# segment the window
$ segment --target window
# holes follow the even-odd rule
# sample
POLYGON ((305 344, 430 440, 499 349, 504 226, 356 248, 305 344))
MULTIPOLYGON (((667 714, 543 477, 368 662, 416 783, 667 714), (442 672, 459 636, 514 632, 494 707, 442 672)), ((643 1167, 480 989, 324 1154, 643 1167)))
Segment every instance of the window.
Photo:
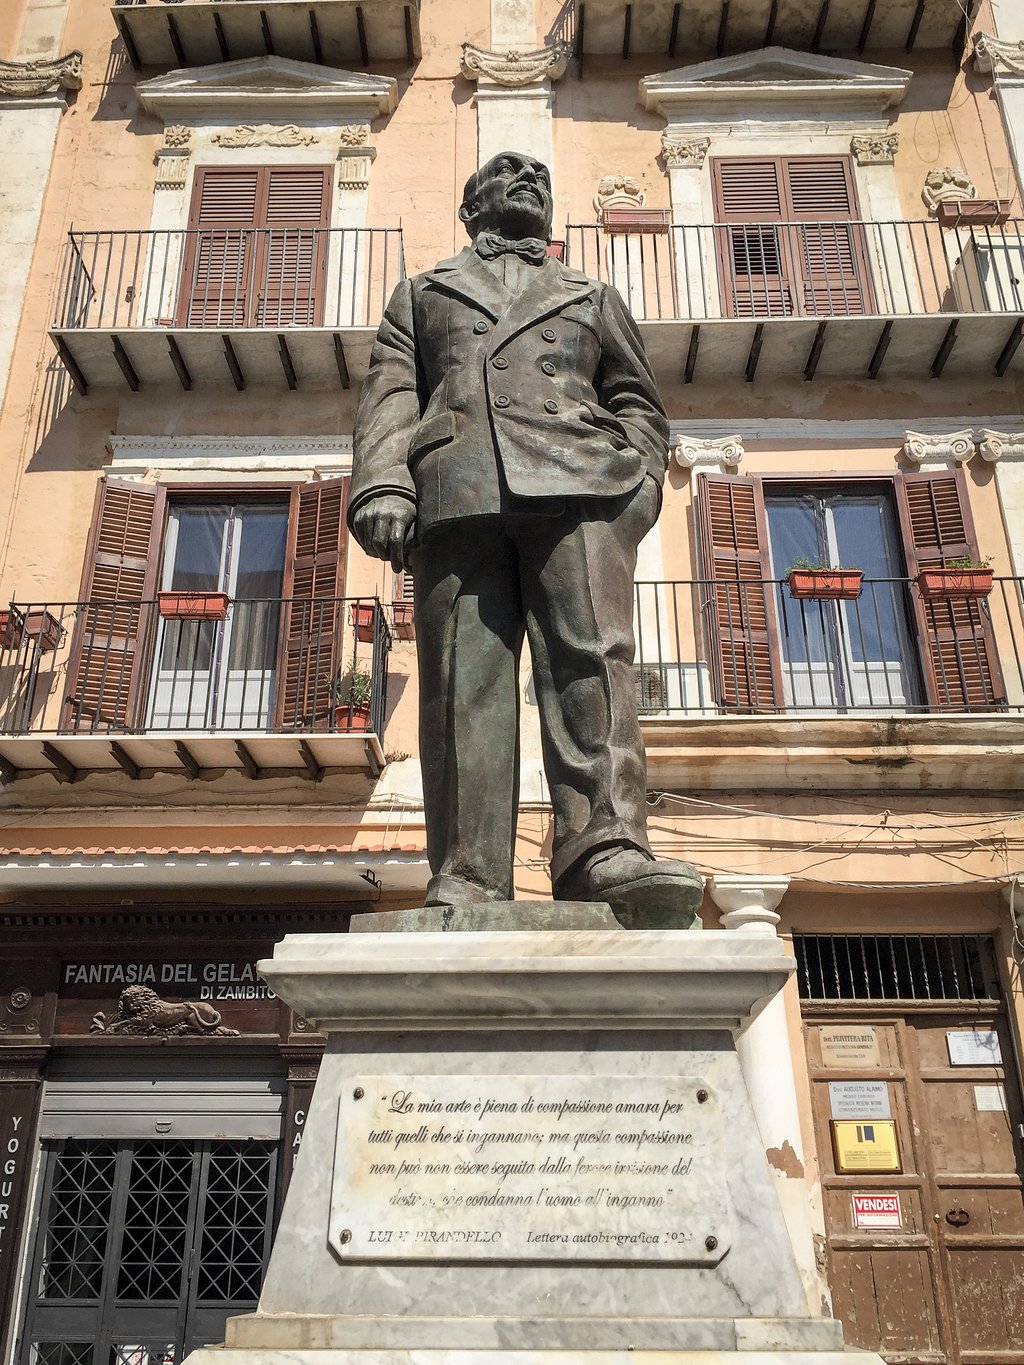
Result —
POLYGON ((166 487, 107 478, 99 486, 81 593, 82 603, 70 653, 62 726, 71 731, 204 728, 290 729, 329 725, 332 712, 328 687, 339 668, 344 618, 347 478, 280 488, 264 486, 218 494, 176 487, 169 503, 166 487), (226 618, 205 620, 166 618, 157 607, 157 591, 224 592, 229 600, 226 618))
POLYGON ((743 711, 778 711, 786 708, 971 711, 1006 705, 987 608, 977 600, 925 601, 909 583, 919 571, 977 551, 963 470, 900 474, 891 479, 827 480, 805 486, 781 479, 701 476, 698 485, 700 552, 710 665, 718 707, 743 711), (863 568, 865 581, 860 598, 852 603, 794 602, 781 576, 800 555, 863 568))
POLYGON ((749 158, 716 158, 711 161, 717 228, 717 252, 725 315, 744 317, 823 316, 869 312, 873 308, 863 229, 857 224, 858 211, 852 169, 848 157, 753 157, 749 158))
POLYGON ((264 167, 210 167, 197 169, 184 257, 178 319, 178 326, 241 327, 317 326, 322 324, 330 206, 330 169, 325 167, 264 167))

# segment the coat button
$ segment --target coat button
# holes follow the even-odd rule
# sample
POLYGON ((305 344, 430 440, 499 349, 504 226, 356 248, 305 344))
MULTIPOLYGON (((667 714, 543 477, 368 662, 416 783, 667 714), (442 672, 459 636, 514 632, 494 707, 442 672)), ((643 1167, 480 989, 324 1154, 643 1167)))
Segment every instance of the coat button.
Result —
POLYGON ((504 370, 508 368, 509 363, 506 357, 496 357, 492 363, 494 368, 500 370, 504 370))
POLYGON ((482 320, 479 320, 474 324, 473 329, 474 333, 481 334, 488 332, 488 324, 482 320))
POLYGON ((551 328, 544 328, 541 335, 544 340, 548 342, 554 342, 556 339, 556 332, 551 328))
POLYGON ((544 361, 541 366, 542 372, 546 375, 552 376, 556 373, 556 369, 555 365, 548 361, 544 361))
POLYGON ((554 414, 558 412, 558 406, 556 402, 552 400, 547 400, 544 404, 545 411, 550 414, 554 414))
POLYGON ((507 395, 497 395, 494 400, 494 407, 499 408, 509 408, 511 400, 507 395))

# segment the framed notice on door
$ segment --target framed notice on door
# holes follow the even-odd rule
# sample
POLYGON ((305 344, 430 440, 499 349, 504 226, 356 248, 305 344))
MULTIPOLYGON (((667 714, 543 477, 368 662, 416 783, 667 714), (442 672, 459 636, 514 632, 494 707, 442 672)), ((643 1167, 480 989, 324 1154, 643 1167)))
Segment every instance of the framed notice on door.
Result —
POLYGON ((891 1120, 856 1121, 850 1120, 833 1120, 831 1125, 837 1172, 842 1173, 898 1173, 902 1170, 895 1122, 891 1120))

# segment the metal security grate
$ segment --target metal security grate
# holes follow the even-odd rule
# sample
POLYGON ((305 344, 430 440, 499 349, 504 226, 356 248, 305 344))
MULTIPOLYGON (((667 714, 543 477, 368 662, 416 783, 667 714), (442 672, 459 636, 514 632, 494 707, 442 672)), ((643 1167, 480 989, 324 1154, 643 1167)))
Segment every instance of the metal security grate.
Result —
MULTIPOLYGON (((57 1158, 53 1176, 51 1212, 42 1258, 40 1293, 46 1299, 92 1299, 100 1294, 107 1255, 117 1156, 116 1148, 110 1143, 81 1143, 69 1142, 57 1158)), ((66 1365, 59 1343, 47 1343, 51 1356, 45 1365, 66 1365)))
POLYGON ((207 1185, 197 1291, 197 1301, 221 1303, 258 1298, 263 1273, 265 1233, 270 1217, 269 1192, 272 1187, 272 1163, 277 1159, 273 1151, 253 1145, 245 1147, 229 1146, 212 1151, 207 1174, 207 1185))
POLYGON ((43 1341, 35 1343, 33 1354, 33 1365, 91 1365, 93 1349, 92 1342, 43 1341))
POLYGON ((127 1301, 158 1301, 179 1299, 183 1288, 183 1272, 189 1244, 190 1196, 196 1162, 192 1144, 187 1142, 143 1142, 135 1146, 132 1156, 124 1220, 117 1297, 127 1301))
POLYGON ((991 938, 981 935, 794 935, 800 999, 820 1001, 839 1000, 883 1001, 892 1000, 964 1001, 1001 999, 998 972, 991 938))

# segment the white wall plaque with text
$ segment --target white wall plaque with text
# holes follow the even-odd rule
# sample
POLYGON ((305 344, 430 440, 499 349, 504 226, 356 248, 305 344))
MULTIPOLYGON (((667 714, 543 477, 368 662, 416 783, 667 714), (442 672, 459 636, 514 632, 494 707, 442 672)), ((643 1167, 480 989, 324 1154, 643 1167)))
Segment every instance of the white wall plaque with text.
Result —
POLYGON ((701 1079, 676 1077, 478 1076, 391 1075, 362 1077, 341 1095, 328 1242, 343 1260, 579 1260, 716 1264, 729 1248, 731 1235, 724 1171, 728 1155, 718 1098, 701 1079))

